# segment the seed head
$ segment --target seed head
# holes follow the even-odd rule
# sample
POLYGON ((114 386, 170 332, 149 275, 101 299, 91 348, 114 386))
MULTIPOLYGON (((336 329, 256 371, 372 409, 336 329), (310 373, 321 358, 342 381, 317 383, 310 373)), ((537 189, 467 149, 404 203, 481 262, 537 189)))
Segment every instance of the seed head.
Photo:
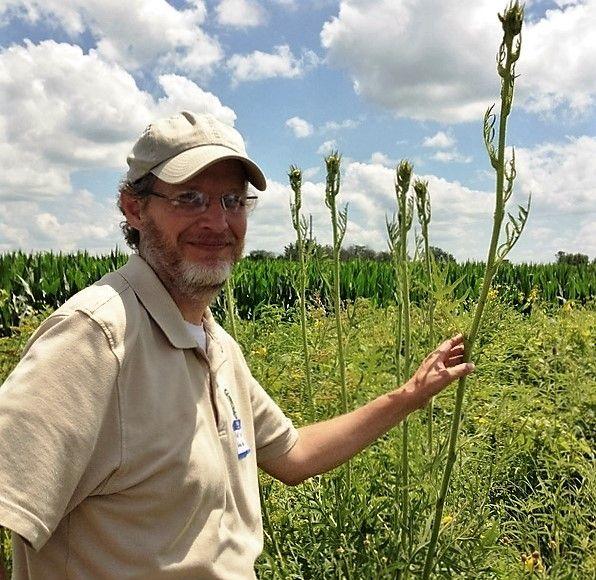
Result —
POLYGON ((341 157, 337 151, 335 151, 325 158, 326 167, 328 173, 334 174, 338 172, 340 167, 341 157))
POLYGON ((396 171, 397 177, 397 184, 404 193, 408 189, 410 184, 413 167, 411 163, 407 160, 402 160, 399 164, 396 171))
POLYGON ((520 5, 518 1, 515 0, 515 2, 511 2, 502 15, 498 13, 499 20, 501 21, 505 36, 508 36, 512 38, 520 34, 522 28, 524 12, 524 5, 520 5))
POLYGON ((296 166, 292 165, 289 170, 288 175, 292 189, 296 189, 300 187, 302 182, 302 174, 301 169, 296 166))

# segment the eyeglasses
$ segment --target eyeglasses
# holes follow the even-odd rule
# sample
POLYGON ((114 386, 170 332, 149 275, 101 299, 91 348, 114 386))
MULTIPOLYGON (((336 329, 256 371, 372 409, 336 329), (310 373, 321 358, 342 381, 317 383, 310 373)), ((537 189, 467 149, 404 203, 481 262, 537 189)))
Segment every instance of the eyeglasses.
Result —
MULTIPOLYGON (((212 197, 203 192, 197 191, 190 191, 184 192, 177 196, 172 198, 160 193, 151 191, 147 194, 162 198, 169 202, 176 211, 183 214, 200 214, 205 213, 212 203, 212 197)), ((227 214, 236 215, 246 215, 250 214, 257 204, 258 197, 235 193, 229 193, 219 197, 219 201, 222 207, 227 214)))

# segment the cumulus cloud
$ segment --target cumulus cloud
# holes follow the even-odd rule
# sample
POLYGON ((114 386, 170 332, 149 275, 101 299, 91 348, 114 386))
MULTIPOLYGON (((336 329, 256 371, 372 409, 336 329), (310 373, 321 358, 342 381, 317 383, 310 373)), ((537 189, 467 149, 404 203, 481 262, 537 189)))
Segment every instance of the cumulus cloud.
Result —
POLYGON ((70 37, 75 38, 87 32, 95 39, 97 52, 105 59, 118 64, 130 70, 137 70, 148 66, 160 69, 166 68, 188 72, 208 74, 223 57, 223 52, 216 39, 206 34, 201 28, 206 16, 205 4, 200 0, 189 1, 188 8, 179 10, 164 0, 131 0, 125 3, 115 0, 73 0, 66 2, 55 0, 30 0, 24 3, 19 0, 6 0, 0 7, 0 23, 7 25, 15 19, 25 20, 33 24, 43 21, 51 26, 63 29, 70 37))
POLYGON ((232 126, 237 115, 215 96, 184 76, 166 73, 157 77, 158 98, 139 88, 131 74, 115 62, 108 62, 96 49, 85 53, 79 46, 47 40, 36 44, 29 42, 0 49, 0 151, 6 168, 0 176, 0 251, 17 248, 67 250, 85 248, 94 251, 106 251, 123 242, 118 227, 120 217, 115 206, 115 192, 119 173, 126 171, 125 158, 133 142, 150 120, 186 109, 211 113, 232 126), (89 192, 75 185, 78 172, 112 170, 113 182, 104 195, 89 192))
MULTIPOLYGON (((495 54, 501 40, 502 30, 496 16, 497 8, 492 0, 448 0, 438 3, 433 0, 420 0, 414 3, 404 0, 341 0, 338 15, 324 24, 320 36, 330 64, 347 70, 353 80, 355 91, 365 98, 380 104, 400 116, 445 122, 460 122, 481 118, 486 107, 498 97, 499 86, 494 67, 495 54)), ((580 0, 574 3, 564 3, 550 10, 539 20, 526 23, 523 36, 522 56, 518 64, 518 103, 534 110, 547 111, 559 106, 569 107, 575 111, 584 111, 592 105, 596 87, 596 69, 591 65, 596 59, 596 38, 591 32, 596 24, 596 0, 580 0)))
POLYGON ((423 142, 424 147, 438 148, 443 149, 453 147, 456 143, 455 139, 451 136, 442 131, 438 131, 435 135, 425 138, 423 142))
POLYGON ((517 186, 521 194, 520 198, 525 198, 527 194, 532 193, 537 211, 558 212, 578 215, 596 211, 596 172, 594 168, 594 159, 596 159, 596 136, 583 136, 569 138, 564 143, 544 143, 532 148, 516 148, 517 186))
POLYGON ((303 119, 296 116, 286 120, 286 124, 293 132, 296 138, 305 138, 313 134, 313 127, 310 123, 303 119))
POLYGON ((336 140, 327 140, 322 143, 317 150, 317 154, 321 154, 326 155, 330 154, 333 151, 337 149, 337 144, 336 140))
POLYGON ((432 159, 445 163, 455 162, 462 163, 472 163, 472 157, 461 155, 457 150, 453 149, 451 150, 444 150, 438 151, 432 155, 432 159))
POLYGON ((266 19, 266 13, 263 7, 255 0, 221 0, 216 8, 217 19, 220 24, 230 26, 237 28, 247 28, 259 26, 265 23, 266 19))
POLYGON ((50 201, 40 199, 28 202, 0 201, 0 215, 4 216, 0 222, 0 252, 19 248, 28 251, 48 250, 61 251, 74 251, 84 248, 92 252, 106 252, 114 249, 116 245, 123 246, 123 240, 118 226, 120 219, 115 206, 115 196, 111 195, 106 197, 95 196, 85 190, 76 190, 50 201), (12 224, 24 224, 16 227, 12 224))
POLYGON ((439 149, 430 157, 433 159, 445 163, 455 162, 464 163, 470 163, 472 158, 459 153, 456 146, 457 142, 453 136, 439 130, 435 135, 425 138, 422 143, 423 147, 439 149))
POLYGON ((272 53, 266 53, 258 50, 246 55, 235 54, 227 60, 227 66, 231 71, 233 83, 237 84, 241 82, 254 81, 277 77, 296 78, 303 76, 306 71, 318 64, 318 57, 313 51, 307 51, 300 57, 295 56, 288 45, 281 45, 275 47, 272 53))
POLYGON ((382 165, 388 167, 395 166, 397 162, 393 159, 389 158, 389 156, 381 152, 374 152, 371 156, 370 162, 374 165, 382 165))
POLYGON ((158 80, 165 94, 157 100, 138 88, 132 76, 117 65, 104 62, 95 51, 85 55, 80 47, 52 41, 45 41, 37 45, 29 42, 22 46, 14 46, 0 51, 0 150, 8 168, 0 176, 0 199, 17 199, 55 197, 71 191, 70 175, 78 169, 106 168, 124 169, 123 164, 131 143, 150 120, 186 108, 211 113, 232 125, 236 115, 217 98, 186 78, 175 75, 161 75, 158 80))
POLYGON ((518 92, 520 104, 529 110, 544 113, 550 113, 562 109, 568 111, 573 115, 581 115, 593 109, 596 92, 596 71, 592 63, 596 60, 596 39, 593 32, 596 27, 596 0, 579 0, 575 2, 558 2, 559 8, 547 10, 544 18, 528 24, 524 33, 521 58, 518 70, 522 75, 520 79, 518 92))

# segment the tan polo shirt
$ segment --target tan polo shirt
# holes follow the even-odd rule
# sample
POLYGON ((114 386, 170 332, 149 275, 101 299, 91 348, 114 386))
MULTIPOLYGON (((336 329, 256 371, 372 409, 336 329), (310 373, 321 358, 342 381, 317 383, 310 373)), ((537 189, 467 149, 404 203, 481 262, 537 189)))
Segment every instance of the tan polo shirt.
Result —
POLYGON ((227 579, 254 578, 254 562, 262 549, 263 541, 256 462, 284 454, 296 443, 297 431, 250 373, 237 344, 207 313, 204 322, 207 339, 207 352, 197 346, 173 300, 149 266, 139 256, 132 256, 126 265, 73 297, 42 324, 26 347, 24 357, 0 389, 0 524, 13 530, 15 579, 227 579))

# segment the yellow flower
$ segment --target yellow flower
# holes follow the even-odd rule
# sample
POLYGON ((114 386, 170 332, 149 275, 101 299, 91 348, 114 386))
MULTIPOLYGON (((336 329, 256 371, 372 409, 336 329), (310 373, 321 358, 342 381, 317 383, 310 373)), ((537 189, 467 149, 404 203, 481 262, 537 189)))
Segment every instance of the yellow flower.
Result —
POLYGON ((441 525, 446 527, 447 526, 452 523, 453 519, 454 519, 453 516, 449 515, 445 515, 442 519, 441 521, 441 525))
POLYGON ((540 555, 538 551, 534 551, 531 555, 522 554, 521 558, 524 569, 528 572, 536 572, 540 573, 544 572, 544 567, 540 555))

